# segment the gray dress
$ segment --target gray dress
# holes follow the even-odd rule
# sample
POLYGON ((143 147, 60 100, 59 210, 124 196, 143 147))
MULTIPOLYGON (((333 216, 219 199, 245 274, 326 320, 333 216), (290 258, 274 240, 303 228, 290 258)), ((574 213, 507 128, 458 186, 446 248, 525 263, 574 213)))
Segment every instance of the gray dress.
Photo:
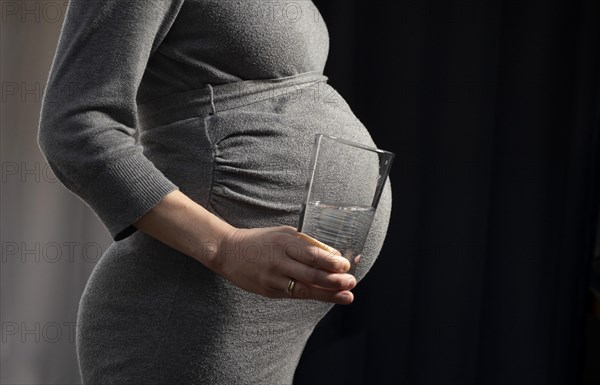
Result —
MULTIPOLYGON (((307 340, 317 323, 334 305, 311 300, 271 299, 244 291, 195 260, 136 230, 132 224, 176 188, 232 225, 245 228, 298 224, 313 136, 319 132, 375 146, 369 134, 340 95, 328 83, 323 71, 328 52, 328 36, 325 24, 311 1, 237 1, 129 0, 93 1, 71 0, 44 96, 38 141, 46 159, 61 182, 94 210, 115 240, 97 264, 83 294, 79 308, 76 338, 81 375, 86 384, 289 384, 307 340), (139 127, 139 142, 134 138, 139 127)), ((386 234, 391 208, 391 189, 387 181, 356 275, 359 282, 374 264, 386 234)))

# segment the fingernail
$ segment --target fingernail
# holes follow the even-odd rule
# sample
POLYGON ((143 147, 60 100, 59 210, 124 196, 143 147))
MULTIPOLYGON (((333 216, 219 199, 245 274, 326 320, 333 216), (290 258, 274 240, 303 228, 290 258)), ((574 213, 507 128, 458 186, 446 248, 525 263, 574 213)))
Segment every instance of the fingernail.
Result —
POLYGON ((350 269, 350 264, 348 260, 344 258, 340 258, 339 257, 338 262, 340 266, 340 269, 344 272, 350 269))
POLYGON ((349 287, 353 287, 355 284, 355 279, 353 278, 351 278, 347 280, 347 282, 346 286, 349 287))
POLYGON ((345 302, 347 303, 351 302, 351 298, 352 298, 350 294, 351 293, 346 293, 342 294, 342 296, 345 302))

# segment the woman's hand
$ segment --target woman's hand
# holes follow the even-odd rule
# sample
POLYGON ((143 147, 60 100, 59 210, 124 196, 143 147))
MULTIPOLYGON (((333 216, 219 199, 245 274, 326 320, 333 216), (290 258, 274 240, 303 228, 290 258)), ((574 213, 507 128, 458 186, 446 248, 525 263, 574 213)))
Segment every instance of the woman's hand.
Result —
POLYGON ((297 281, 291 295, 295 298, 310 299, 347 305, 353 301, 353 295, 350 291, 356 284, 356 280, 352 275, 344 273, 350 269, 350 262, 341 256, 338 251, 331 249, 327 251, 317 246, 328 247, 311 238, 299 239, 299 233, 291 226, 249 229, 238 229, 225 222, 192 200, 180 191, 176 190, 166 196, 152 209, 139 220, 135 224, 139 229, 177 250, 192 257, 244 290, 274 298, 291 297, 286 291, 291 278, 297 281))
POLYGON ((210 268, 242 289, 271 298, 291 298, 287 291, 290 279, 297 280, 291 295, 295 298, 310 299, 340 304, 350 304, 353 300, 353 295, 349 290, 355 287, 357 281, 352 275, 344 273, 350 269, 350 263, 337 250, 327 251, 298 237, 298 232, 290 225, 266 228, 244 229, 233 228, 224 236, 216 256, 212 260, 210 268))

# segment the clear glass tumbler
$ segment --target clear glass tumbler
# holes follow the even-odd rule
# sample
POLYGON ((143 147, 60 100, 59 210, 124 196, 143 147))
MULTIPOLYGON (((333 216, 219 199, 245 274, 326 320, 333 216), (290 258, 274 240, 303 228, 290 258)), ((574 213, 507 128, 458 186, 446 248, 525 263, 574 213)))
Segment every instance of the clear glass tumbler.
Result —
POLYGON ((378 203, 395 155, 390 152, 342 139, 321 134, 316 134, 302 209, 299 221, 298 231, 311 237, 322 243, 317 245, 323 248, 333 247, 351 262, 350 274, 354 274, 376 211, 378 203))

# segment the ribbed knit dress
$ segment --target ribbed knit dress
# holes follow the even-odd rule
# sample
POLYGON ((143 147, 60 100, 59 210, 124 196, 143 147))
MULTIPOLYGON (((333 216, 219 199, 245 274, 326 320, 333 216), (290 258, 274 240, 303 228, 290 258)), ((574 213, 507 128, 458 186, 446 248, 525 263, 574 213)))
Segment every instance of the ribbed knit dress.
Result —
MULTIPOLYGON (((323 133, 376 147, 369 133, 323 74, 329 47, 328 31, 312 1, 220 0, 70 0, 43 100, 38 142, 51 168, 62 183, 90 206, 115 239, 95 267, 80 301, 76 334, 77 355, 84 384, 290 384, 304 346, 317 323, 334 304, 290 298, 272 299, 240 289, 196 260, 139 231, 132 225, 170 192, 177 189, 235 227, 250 228, 298 224, 314 134, 323 133)), ((383 244, 391 211, 391 191, 388 179, 355 276, 359 282, 373 265, 383 244)), ((350 183, 358 188, 373 179, 371 174, 350 183)))

